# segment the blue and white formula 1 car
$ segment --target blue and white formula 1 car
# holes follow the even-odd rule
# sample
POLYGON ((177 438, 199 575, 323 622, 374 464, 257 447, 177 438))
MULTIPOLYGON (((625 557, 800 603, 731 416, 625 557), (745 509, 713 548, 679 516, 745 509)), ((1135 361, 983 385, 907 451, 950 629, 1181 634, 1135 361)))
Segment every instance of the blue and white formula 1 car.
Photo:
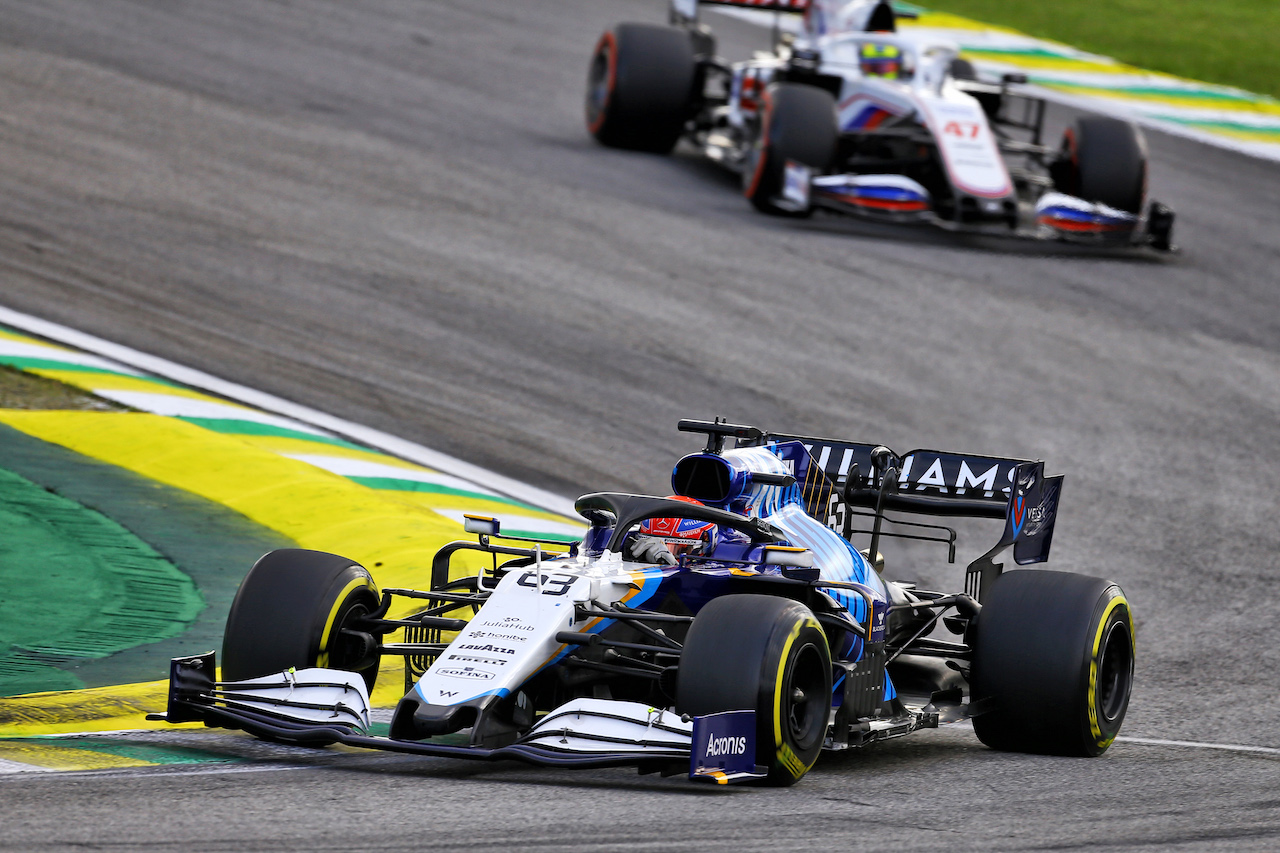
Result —
POLYGON ((599 142, 614 147, 667 153, 682 137, 712 160, 742 174, 745 195, 759 211, 806 217, 816 208, 892 222, 930 222, 948 229, 1112 245, 1170 250, 1174 214, 1166 205, 1147 201, 1146 139, 1133 123, 1108 117, 1084 115, 1068 128, 1058 149, 1042 144, 1045 102, 1020 88, 1026 78, 1008 74, 1000 84, 980 82, 953 42, 897 31, 894 8, 882 0, 672 0, 671 27, 627 22, 607 31, 598 42, 590 68, 586 104, 587 127, 599 142), (698 21, 699 4, 803 15, 801 32, 781 34, 773 50, 734 64, 717 57, 713 33, 698 21))
POLYGON ((272 740, 313 745, 334 743, 434 756, 519 760, 552 766, 638 766, 642 772, 685 773, 696 780, 790 785, 809 771, 823 750, 844 750, 970 718, 979 740, 996 749, 1095 756, 1108 748, 1124 719, 1133 679, 1133 623, 1129 605, 1116 583, 1076 574, 1038 570, 1002 571, 1002 554, 1021 566, 1047 559, 1063 478, 1044 476, 1044 463, 917 450, 900 456, 882 446, 775 434, 719 422, 681 421, 679 429, 707 435, 706 448, 675 463, 671 498, 611 493, 586 494, 575 504, 590 526, 581 541, 558 553, 548 541, 502 539, 499 521, 473 517, 466 526, 479 539, 446 545, 434 559, 432 590, 378 589, 366 569, 337 555, 293 549, 268 553, 250 569, 231 607, 223 645, 222 682, 215 679, 215 654, 173 660, 167 713, 153 718, 239 728, 272 740), (881 543, 896 537, 940 543, 954 560, 956 531, 946 526, 900 518, 904 514, 1001 518, 1004 531, 995 547, 969 565, 965 593, 933 592, 882 579, 881 543), (368 695, 383 655, 406 658, 406 688, 384 737, 370 736, 368 695), (466 551, 485 554, 478 574, 451 580, 450 561, 466 551), (407 616, 388 618, 394 602, 407 616))

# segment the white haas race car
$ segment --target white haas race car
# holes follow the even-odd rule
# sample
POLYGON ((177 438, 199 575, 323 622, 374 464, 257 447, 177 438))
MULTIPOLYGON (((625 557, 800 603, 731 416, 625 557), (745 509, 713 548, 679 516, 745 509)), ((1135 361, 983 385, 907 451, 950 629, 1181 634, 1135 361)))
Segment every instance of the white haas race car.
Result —
POLYGON ((672 0, 671 26, 625 22, 602 34, 589 69, 586 116, 589 131, 602 145, 666 154, 683 138, 712 160, 742 174, 744 194, 758 210, 778 215, 807 216, 816 208, 892 222, 929 222, 950 229, 1170 251, 1174 214, 1168 206, 1147 199, 1146 139, 1132 122, 1093 114, 1076 118, 1056 148, 1042 142, 1046 101, 1025 91, 1025 76, 1008 74, 999 83, 981 82, 953 42, 897 32, 897 13, 882 0, 672 0), (698 18, 699 4, 804 15, 800 34, 775 32, 775 49, 731 64, 717 56, 714 35, 698 18))
POLYGON ((1083 756, 1098 756, 1112 743, 1123 721, 1133 683, 1133 619, 1126 597, 1114 582, 1078 574, 1031 569, 1002 572, 1004 556, 1023 567, 1047 560, 1063 478, 1044 476, 1043 462, 917 450, 899 456, 883 446, 771 433, 718 421, 680 421, 679 429, 707 435, 706 449, 682 457, 673 469, 671 498, 601 492, 580 497, 575 506, 590 525, 573 545, 504 536, 496 519, 469 517, 465 527, 478 538, 447 544, 433 558, 431 590, 378 588, 366 568, 339 555, 296 549, 273 551, 258 560, 242 582, 227 617, 220 678, 214 652, 172 661, 167 712, 150 718, 234 728, 280 742, 312 746, 334 744, 432 756, 575 767, 627 766, 717 783, 794 784, 825 751, 842 751, 969 719, 979 740, 995 749, 1083 756), (907 520, 902 514, 991 518, 1004 525, 998 543, 968 566, 965 592, 934 592, 882 578, 881 543, 894 538, 938 543, 954 561, 956 530, 944 525, 907 520), (374 735, 368 697, 384 657, 405 660, 405 688, 384 735, 374 735))

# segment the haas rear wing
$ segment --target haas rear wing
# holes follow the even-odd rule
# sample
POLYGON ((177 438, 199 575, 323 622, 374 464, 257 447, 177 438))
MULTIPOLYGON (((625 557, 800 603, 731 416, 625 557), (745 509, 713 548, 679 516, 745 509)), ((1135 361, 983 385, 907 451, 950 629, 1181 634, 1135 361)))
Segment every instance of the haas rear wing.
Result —
POLYGON ((699 5, 726 7, 737 7, 769 12, 788 12, 802 14, 806 12, 810 5, 810 0, 671 0, 672 13, 688 20, 696 19, 699 5))
POLYGON ((1011 547, 1015 564, 1029 565, 1047 561, 1064 477, 1045 477, 1043 462, 1010 458, 977 456, 918 449, 899 456, 885 446, 780 434, 766 434, 748 443, 773 446, 774 452, 791 465, 808 514, 834 526, 853 509, 874 510, 877 535, 882 512, 893 511, 937 516, 1005 519, 1004 531, 997 545, 969 566, 966 590, 975 597, 999 574, 1002 566, 993 560, 1011 547))
POLYGON ((842 0, 670 0, 672 23, 693 23, 697 21, 699 6, 732 7, 767 12, 801 14, 812 13, 818 20, 818 33, 827 31, 827 19, 838 14, 843 20, 843 29, 871 32, 895 32, 897 18, 916 18, 916 12, 895 9, 888 0, 863 0, 859 3, 842 0))

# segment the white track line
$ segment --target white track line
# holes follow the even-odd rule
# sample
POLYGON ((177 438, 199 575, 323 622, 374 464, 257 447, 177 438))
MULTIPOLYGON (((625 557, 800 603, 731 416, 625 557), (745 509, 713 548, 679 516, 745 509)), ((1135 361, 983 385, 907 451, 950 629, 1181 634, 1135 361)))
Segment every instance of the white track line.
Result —
POLYGON ((40 773, 45 772, 56 772, 55 768, 34 765, 17 762, 4 759, 0 759, 0 775, 7 775, 21 773, 36 772, 40 773))
POLYGON ((1225 744, 1136 737, 1121 736, 1116 738, 1116 743, 1126 743, 1159 746, 1167 746, 1245 752, 1280 756, 1280 748, 1234 744, 1225 744))
POLYGON ((577 515, 570 500, 409 441, 235 383, 48 321, 0 306, 0 322, 28 333, 107 358, 120 363, 245 405, 300 421, 406 460, 430 467, 539 508, 575 519, 577 515))
MULTIPOLYGON (((213 775, 284 770, 322 769, 313 765, 300 765, 285 763, 224 763, 189 765, 159 765, 135 768, 107 768, 96 770, 61 770, 0 759, 0 778, 16 776, 25 773, 41 773, 58 772, 60 778, 88 773, 98 777, 106 775, 131 776, 142 770, 165 773, 187 775, 213 775)), ((1266 755, 1280 755, 1280 748, 1134 737, 1117 737, 1116 743, 1250 753, 1266 755)), ((126 735, 130 732, 119 732, 126 735)))
MULTIPOLYGON (((1160 746, 1242 752, 1272 755, 1280 755, 1280 748, 1263 746, 1189 741, 1153 738, 1122 736, 1116 736, 1115 743, 1155 746, 1160 746)), ((964 719, 954 723, 944 724, 946 728, 972 728, 972 720, 964 719)))

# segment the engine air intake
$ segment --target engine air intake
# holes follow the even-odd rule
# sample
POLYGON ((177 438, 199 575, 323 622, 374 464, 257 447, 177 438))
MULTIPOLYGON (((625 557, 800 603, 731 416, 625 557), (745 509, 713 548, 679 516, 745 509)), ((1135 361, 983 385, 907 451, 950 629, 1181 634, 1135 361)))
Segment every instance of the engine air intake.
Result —
POLYGON ((675 494, 695 499, 713 505, 726 503, 730 499, 733 482, 733 475, 728 463, 722 457, 706 454, 694 454, 683 458, 677 462, 672 475, 672 486, 675 494))

